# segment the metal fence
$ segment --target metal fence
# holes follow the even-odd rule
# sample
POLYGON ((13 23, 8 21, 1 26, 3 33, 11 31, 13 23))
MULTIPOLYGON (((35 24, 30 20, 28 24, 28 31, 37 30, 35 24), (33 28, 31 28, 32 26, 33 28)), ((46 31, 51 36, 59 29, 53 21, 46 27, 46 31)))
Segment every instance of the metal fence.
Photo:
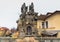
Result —
POLYGON ((60 42, 60 40, 41 40, 38 42, 60 42))
MULTIPOLYGON (((38 39, 38 38, 34 40, 38 40, 36 41, 33 42, 60 42, 60 38, 48 38, 44 37, 46 38, 40 38, 38 39)), ((13 39, 9 37, 0 37, 0 42, 17 42, 16 39, 13 39)), ((19 39, 19 38, 18 37, 18 39, 19 39)), ((19 42, 20 42, 20 41, 19 40, 19 42)), ((26 41, 25 40, 25 42, 26 42, 26 41)))
POLYGON ((50 37, 51 38, 47 37, 49 38, 45 37, 46 38, 43 37, 39 39, 39 42, 60 42, 60 38, 56 38, 50 37))

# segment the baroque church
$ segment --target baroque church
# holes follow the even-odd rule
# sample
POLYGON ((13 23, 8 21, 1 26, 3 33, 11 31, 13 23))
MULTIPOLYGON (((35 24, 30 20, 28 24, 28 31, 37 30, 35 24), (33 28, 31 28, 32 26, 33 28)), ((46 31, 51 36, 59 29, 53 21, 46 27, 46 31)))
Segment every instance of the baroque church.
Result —
POLYGON ((28 6, 24 5, 26 4, 24 3, 21 8, 21 14, 18 20, 17 21, 17 30, 21 32, 19 33, 24 33, 26 35, 31 36, 39 34, 36 32, 38 32, 37 27, 37 20, 38 12, 37 14, 34 10, 34 4, 32 2, 31 5, 30 5, 28 10, 28 6))

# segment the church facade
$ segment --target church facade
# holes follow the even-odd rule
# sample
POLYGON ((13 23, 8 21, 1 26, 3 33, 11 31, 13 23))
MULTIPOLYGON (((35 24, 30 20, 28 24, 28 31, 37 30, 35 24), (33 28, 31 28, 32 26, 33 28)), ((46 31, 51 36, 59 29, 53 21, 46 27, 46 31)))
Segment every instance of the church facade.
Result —
POLYGON ((38 34, 37 31, 38 33, 37 28, 37 17, 38 13, 34 12, 34 6, 32 2, 31 5, 29 7, 29 12, 27 12, 28 8, 25 4, 26 3, 24 3, 21 8, 21 12, 22 14, 20 16, 19 20, 17 22, 17 30, 21 32, 24 32, 25 35, 32 35, 30 36, 38 34))

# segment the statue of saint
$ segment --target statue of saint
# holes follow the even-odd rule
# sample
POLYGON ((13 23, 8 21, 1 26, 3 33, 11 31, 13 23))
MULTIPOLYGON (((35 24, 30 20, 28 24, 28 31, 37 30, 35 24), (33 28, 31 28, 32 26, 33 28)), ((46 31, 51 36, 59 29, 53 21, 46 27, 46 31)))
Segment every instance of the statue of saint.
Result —
POLYGON ((29 7, 29 12, 33 13, 34 11, 34 6, 32 2, 31 5, 29 7))
POLYGON ((24 13, 28 12, 27 11, 27 6, 24 4, 26 3, 24 3, 21 8, 21 12, 24 13))

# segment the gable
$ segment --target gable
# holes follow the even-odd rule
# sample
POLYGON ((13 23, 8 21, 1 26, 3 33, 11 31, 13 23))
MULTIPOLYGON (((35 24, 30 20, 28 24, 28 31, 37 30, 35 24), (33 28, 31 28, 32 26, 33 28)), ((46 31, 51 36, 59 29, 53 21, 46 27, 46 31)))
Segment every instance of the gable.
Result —
POLYGON ((60 11, 56 11, 52 13, 47 13, 47 18, 46 16, 45 20, 58 14, 60 14, 60 11))

